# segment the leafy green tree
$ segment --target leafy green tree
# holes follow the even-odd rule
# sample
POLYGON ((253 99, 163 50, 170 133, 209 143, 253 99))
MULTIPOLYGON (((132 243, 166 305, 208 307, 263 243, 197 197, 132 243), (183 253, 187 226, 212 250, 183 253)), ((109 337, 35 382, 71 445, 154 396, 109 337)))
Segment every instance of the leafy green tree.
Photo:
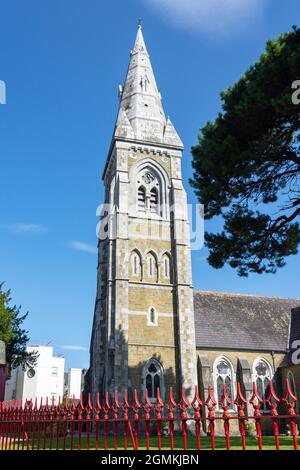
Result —
POLYGON ((276 40, 267 42, 266 50, 255 64, 249 68, 241 79, 221 94, 223 110, 214 122, 208 122, 201 130, 197 145, 192 148, 194 174, 191 183, 199 200, 205 207, 205 218, 210 219, 217 216, 223 217, 224 227, 221 233, 206 233, 206 244, 209 250, 208 262, 215 268, 221 268, 227 263, 238 271, 239 275, 246 276, 250 273, 274 272, 285 264, 286 257, 297 253, 300 240, 300 229, 297 220, 300 215, 300 107, 292 98, 300 76, 300 29, 294 26, 292 31, 280 36, 276 40))
POLYGON ((27 352, 26 347, 29 340, 28 333, 22 326, 28 314, 28 313, 21 315, 21 307, 17 307, 16 305, 11 306, 11 290, 5 291, 3 289, 3 282, 0 285, 0 340, 4 341, 6 345, 6 358, 9 370, 17 367, 21 365, 23 369, 32 367, 36 364, 37 356, 37 352, 27 352))

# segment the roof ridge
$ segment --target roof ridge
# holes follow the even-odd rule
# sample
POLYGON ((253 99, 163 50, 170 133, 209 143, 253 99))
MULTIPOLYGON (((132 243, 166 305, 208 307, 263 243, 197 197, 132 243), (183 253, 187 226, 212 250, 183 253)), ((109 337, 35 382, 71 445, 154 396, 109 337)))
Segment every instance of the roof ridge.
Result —
POLYGON ((232 292, 212 291, 208 291, 195 289, 193 293, 198 293, 216 295, 238 296, 242 297, 246 297, 267 298, 272 299, 293 300, 299 300, 300 302, 300 297, 288 297, 276 296, 266 295, 252 294, 248 294, 232 292))

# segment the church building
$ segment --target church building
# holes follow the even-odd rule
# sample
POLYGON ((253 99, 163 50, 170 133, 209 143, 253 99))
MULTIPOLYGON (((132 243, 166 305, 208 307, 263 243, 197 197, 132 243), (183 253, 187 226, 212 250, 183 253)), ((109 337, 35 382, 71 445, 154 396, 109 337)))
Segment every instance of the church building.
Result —
POLYGON ((88 374, 88 386, 92 393, 118 390, 121 397, 127 388, 131 397, 134 389, 138 391, 140 400, 144 400, 146 388, 151 401, 155 401, 158 386, 163 398, 167 398, 167 390, 172 385, 178 392, 183 385, 188 396, 193 394, 195 384, 199 384, 201 396, 205 396, 209 384, 214 386, 216 399, 226 383, 230 397, 235 395, 237 379, 242 383, 247 394, 250 390, 252 381, 257 381, 259 391, 263 396, 268 383, 277 373, 280 386, 281 366, 294 382, 293 388, 300 398, 299 383, 295 379, 287 357, 291 312, 300 320, 300 299, 282 299, 210 292, 193 291, 189 225, 186 193, 182 183, 181 164, 183 144, 170 119, 166 117, 140 25, 132 51, 125 84, 119 87, 119 109, 111 143, 103 173, 105 200, 99 227, 97 292, 90 350, 90 368, 88 374))

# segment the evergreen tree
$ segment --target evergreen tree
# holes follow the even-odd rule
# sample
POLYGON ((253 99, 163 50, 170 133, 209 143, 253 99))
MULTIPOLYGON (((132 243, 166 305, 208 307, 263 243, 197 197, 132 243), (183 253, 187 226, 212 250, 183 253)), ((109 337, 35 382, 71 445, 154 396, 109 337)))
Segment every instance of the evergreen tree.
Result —
POLYGON ((208 122, 201 130, 198 145, 192 148, 194 174, 191 183, 199 200, 205 207, 205 215, 208 220, 218 215, 223 218, 224 227, 221 233, 206 233, 206 243, 209 250, 208 262, 215 268, 222 268, 225 263, 238 270, 239 275, 246 276, 251 272, 259 273, 268 272, 274 273, 279 268, 284 266, 286 257, 297 253, 300 240, 300 229, 297 220, 300 215, 300 100, 296 99, 300 94, 298 89, 300 76, 300 28, 293 27, 292 31, 282 35, 274 41, 268 41, 266 49, 256 64, 250 67, 240 80, 221 94, 223 112, 219 114, 215 122, 208 122))
POLYGON ((36 364, 37 356, 36 352, 27 353, 26 348, 29 340, 28 333, 22 326, 24 321, 29 313, 21 314, 21 308, 11 304, 12 299, 10 290, 6 291, 3 290, 3 282, 0 285, 0 340, 4 341, 6 345, 6 360, 8 365, 9 371, 21 365, 23 369, 32 367, 36 364))

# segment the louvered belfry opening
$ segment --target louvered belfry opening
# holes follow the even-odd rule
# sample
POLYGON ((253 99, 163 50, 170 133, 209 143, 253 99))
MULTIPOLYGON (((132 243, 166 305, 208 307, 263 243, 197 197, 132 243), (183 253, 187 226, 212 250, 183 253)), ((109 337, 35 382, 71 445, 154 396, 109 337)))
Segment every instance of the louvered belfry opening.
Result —
POLYGON ((156 188, 152 188, 150 192, 150 211, 153 213, 157 213, 158 209, 158 192, 156 188))
POLYGON ((146 208, 146 191, 144 187, 142 186, 141 185, 138 189, 138 206, 139 210, 145 210, 146 208))

